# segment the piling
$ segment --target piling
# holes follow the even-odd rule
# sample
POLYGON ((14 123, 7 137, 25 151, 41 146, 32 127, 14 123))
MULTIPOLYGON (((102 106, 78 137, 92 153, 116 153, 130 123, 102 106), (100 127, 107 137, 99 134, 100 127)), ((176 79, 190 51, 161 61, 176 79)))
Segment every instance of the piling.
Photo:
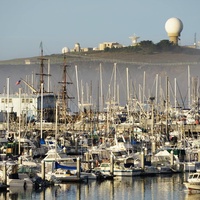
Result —
POLYGON ((32 157, 33 156, 33 152, 31 148, 29 151, 29 155, 32 157))
POLYGON ((21 165, 22 163, 22 157, 19 157, 18 160, 18 164, 21 165))
POLYGON ((200 162, 200 150, 198 150, 198 162, 200 162))
POLYGON ((156 145, 155 142, 152 142, 152 154, 155 154, 156 149, 156 145))
POLYGON ((6 184, 7 184, 7 174, 6 163, 4 163, 3 166, 3 183, 6 184))
POLYGON ((81 166, 80 161, 80 157, 78 157, 77 160, 77 178, 80 178, 80 170, 81 166))
POLYGON ((89 153, 87 151, 85 154, 86 166, 86 170, 88 170, 92 167, 90 167, 89 158, 89 153))
POLYGON ((142 150, 141 155, 141 168, 144 169, 144 152, 142 150))
POLYGON ((45 180, 45 161, 42 160, 41 163, 41 175, 42 177, 41 176, 42 180, 45 180))
POLYGON ((102 136, 102 144, 105 144, 105 138, 106 137, 102 136))
POLYGON ((78 152, 78 140, 79 139, 75 138, 75 152, 78 152))
POLYGON ((112 154, 110 157, 110 173, 113 177, 114 173, 114 158, 112 154))
POLYGON ((170 165, 173 166, 174 162, 174 154, 172 150, 170 153, 171 154, 170 157, 170 165))
POLYGON ((144 155, 147 156, 147 148, 145 148, 144 151, 144 155))
POLYGON ((66 147, 63 147, 63 153, 66 153, 66 147))

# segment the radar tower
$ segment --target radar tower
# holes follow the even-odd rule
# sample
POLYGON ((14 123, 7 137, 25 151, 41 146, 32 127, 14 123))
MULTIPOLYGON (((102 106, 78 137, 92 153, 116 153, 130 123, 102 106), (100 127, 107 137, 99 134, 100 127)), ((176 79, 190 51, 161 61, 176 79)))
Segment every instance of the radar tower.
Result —
POLYGON ((132 46, 136 46, 138 44, 137 40, 141 37, 139 37, 134 34, 135 35, 128 37, 130 38, 132 42, 132 46))

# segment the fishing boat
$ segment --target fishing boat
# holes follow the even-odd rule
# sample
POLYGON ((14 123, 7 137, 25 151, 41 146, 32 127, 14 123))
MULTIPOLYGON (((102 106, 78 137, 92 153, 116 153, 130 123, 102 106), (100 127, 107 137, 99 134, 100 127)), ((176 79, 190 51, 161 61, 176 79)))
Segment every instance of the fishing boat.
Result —
POLYGON ((191 191, 196 190, 200 190, 200 173, 198 172, 193 173, 189 174, 187 181, 183 182, 183 183, 187 189, 191 191))

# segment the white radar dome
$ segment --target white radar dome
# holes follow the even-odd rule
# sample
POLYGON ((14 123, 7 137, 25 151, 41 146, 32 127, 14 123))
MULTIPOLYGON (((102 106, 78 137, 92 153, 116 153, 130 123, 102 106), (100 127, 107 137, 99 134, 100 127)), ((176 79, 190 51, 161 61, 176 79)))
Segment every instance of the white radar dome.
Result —
POLYGON ((62 47, 62 51, 63 55, 65 53, 71 52, 70 51, 68 47, 64 47, 63 49, 62 47))
POLYGON ((168 35, 173 34, 174 34, 179 36, 181 31, 183 30, 183 24, 181 20, 177 18, 173 17, 173 18, 168 19, 166 23, 165 24, 165 29, 168 34, 168 35))

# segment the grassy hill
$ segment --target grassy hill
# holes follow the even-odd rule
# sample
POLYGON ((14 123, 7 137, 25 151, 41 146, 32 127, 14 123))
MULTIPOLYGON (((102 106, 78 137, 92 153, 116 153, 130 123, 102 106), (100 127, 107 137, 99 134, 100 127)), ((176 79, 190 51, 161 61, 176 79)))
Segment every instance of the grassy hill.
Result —
MULTIPOLYGON (((81 80, 83 85, 91 85, 94 101, 96 101, 97 93, 97 86, 99 83, 99 64, 102 63, 103 84, 103 88, 105 96, 108 94, 108 86, 113 84, 113 64, 117 62, 117 77, 120 94, 120 101, 126 102, 126 69, 129 68, 129 75, 133 94, 139 95, 139 89, 143 82, 145 71, 146 77, 146 83, 147 87, 146 96, 155 95, 155 77, 159 75, 159 87, 166 88, 166 78, 168 76, 171 87, 173 88, 175 77, 177 83, 178 91, 177 98, 182 99, 179 104, 183 104, 187 99, 187 85, 188 65, 190 65, 191 73, 191 77, 195 78, 200 77, 200 49, 180 48, 178 50, 172 51, 156 51, 149 53, 145 51, 135 52, 118 50, 105 52, 101 51, 83 52, 78 53, 76 52, 71 52, 66 54, 66 63, 72 66, 67 69, 68 76, 67 78, 74 84, 69 84, 68 88, 71 96, 76 98, 76 80, 75 65, 78 65, 78 70, 79 80, 81 80)), ((14 83, 21 78, 26 79, 26 77, 30 77, 34 74, 38 74, 40 71, 40 60, 38 55, 37 57, 22 58, 4 61, 0 61, 1 72, 0 75, 0 92, 3 92, 6 84, 6 78, 10 76, 11 93, 18 92, 18 88, 14 83), (25 62, 28 58, 32 63, 29 65, 25 65, 25 62)), ((64 56, 61 54, 55 54, 51 55, 45 55, 45 59, 50 59, 51 63, 51 90, 56 93, 59 90, 60 84, 57 84, 63 79, 63 70, 64 56)), ((39 76, 35 76, 38 83, 39 83, 39 76)), ((47 64, 45 61, 45 70, 47 70, 47 64)), ((39 84, 36 85, 36 89, 39 85, 39 84)), ((21 86, 25 89, 24 85, 21 86)))
MULTIPOLYGON (((179 64, 183 63, 186 64, 200 64, 200 50, 190 48, 182 47, 177 50, 169 51, 164 51, 148 53, 144 51, 136 52, 127 52, 126 50, 108 51, 109 52, 102 51, 80 52, 71 52, 66 54, 66 63, 87 62, 95 61, 100 62, 112 62, 123 63, 134 64, 143 63, 153 65, 160 64, 158 65, 179 64)), ((33 63, 40 63, 39 56, 36 57, 24 58, 2 61, 0 61, 0 65, 18 65, 25 64, 25 60, 29 59, 33 63)), ((64 56, 61 54, 54 54, 48 55, 43 56, 47 59, 50 59, 52 64, 62 64, 64 61, 64 56)))

